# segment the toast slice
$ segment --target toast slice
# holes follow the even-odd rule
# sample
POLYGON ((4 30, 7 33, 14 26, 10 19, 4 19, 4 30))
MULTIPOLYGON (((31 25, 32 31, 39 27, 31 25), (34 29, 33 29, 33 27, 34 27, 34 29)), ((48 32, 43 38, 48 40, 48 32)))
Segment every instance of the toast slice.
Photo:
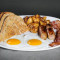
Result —
POLYGON ((18 35, 23 33, 29 30, 26 24, 25 24, 23 19, 19 16, 13 15, 9 15, 5 20, 3 25, 2 30, 0 33, 0 41, 3 41, 15 35, 18 35))
POLYGON ((1 12, 0 15, 0 21, 2 17, 4 13, 4 12, 1 12))
POLYGON ((0 15, 0 33, 2 28, 5 18, 6 19, 7 16, 12 15, 16 15, 14 13, 10 12, 2 12, 0 15))

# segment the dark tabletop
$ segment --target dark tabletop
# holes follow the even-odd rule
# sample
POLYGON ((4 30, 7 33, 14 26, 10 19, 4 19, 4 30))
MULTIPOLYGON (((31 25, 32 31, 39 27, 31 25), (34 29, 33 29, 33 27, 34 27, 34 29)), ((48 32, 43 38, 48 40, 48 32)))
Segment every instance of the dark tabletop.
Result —
POLYGON ((4 11, 8 11, 13 12, 20 15, 29 15, 32 14, 30 15, 34 14, 32 15, 36 14, 45 15, 49 16, 47 15, 51 16, 60 17, 60 0, 0 0, 0 12, 4 11))
POLYGON ((38 51, 40 52, 36 51, 34 52, 22 51, 16 51, 8 50, 0 48, 0 60, 60 60, 60 48, 55 49, 51 50, 47 51, 49 50, 45 51, 38 51))
MULTIPOLYGON (((46 15, 49 16, 47 15, 51 16, 54 16, 60 18, 60 0, 0 0, 0 12, 5 11, 10 11, 15 13, 19 15, 29 15, 32 14, 30 15, 35 14, 46 15)), ((8 50, 0 48, 0 60, 60 60, 60 48, 55 49, 47 51, 31 52, 17 51, 8 50)))

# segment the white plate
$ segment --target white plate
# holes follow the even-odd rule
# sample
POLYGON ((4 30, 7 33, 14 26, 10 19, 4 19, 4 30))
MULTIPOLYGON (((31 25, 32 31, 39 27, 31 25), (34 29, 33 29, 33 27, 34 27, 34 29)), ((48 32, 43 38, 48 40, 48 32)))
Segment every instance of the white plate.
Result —
MULTIPOLYGON (((47 40, 42 40, 37 34, 34 33, 31 33, 31 32, 25 32, 24 34, 18 35, 11 37, 11 38, 15 38, 21 40, 22 43, 18 45, 12 45, 12 46, 7 44, 6 41, 5 42, 0 42, 0 47, 6 48, 6 49, 11 49, 11 50, 20 50, 20 51, 43 51, 43 50, 50 50, 51 49, 57 48, 60 47, 60 45, 54 47, 51 47, 49 45, 51 42, 53 42, 53 40, 49 40, 48 38, 47 40), (32 39, 32 38, 38 39, 42 41, 42 44, 38 46, 31 46, 27 44, 27 42, 29 39, 32 39), (25 34, 26 36, 24 36, 25 34), (35 36, 37 36, 35 37, 35 36), (28 37, 30 37, 28 38, 28 37), (33 36, 33 37, 32 36, 33 36)), ((48 20, 55 21, 55 20, 60 20, 59 18, 56 18, 56 17, 47 16, 47 18, 48 20)), ((21 15, 22 18, 24 18, 25 16, 31 16, 31 15, 21 15)), ((43 15, 40 15, 40 16, 43 16, 43 15)), ((10 38, 9 39, 10 39, 10 38)))

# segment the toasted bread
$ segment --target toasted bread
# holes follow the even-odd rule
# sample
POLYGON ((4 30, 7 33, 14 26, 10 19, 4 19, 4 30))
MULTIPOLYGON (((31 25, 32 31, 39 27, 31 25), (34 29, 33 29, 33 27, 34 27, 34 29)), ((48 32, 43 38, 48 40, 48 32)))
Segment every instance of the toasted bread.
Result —
POLYGON ((3 41, 15 35, 18 35, 23 33, 29 30, 27 26, 24 22, 22 18, 19 16, 13 15, 9 15, 5 20, 3 25, 2 30, 0 33, 0 41, 3 41))
POLYGON ((0 15, 0 21, 2 17, 4 13, 4 12, 1 12, 0 15))
MULTIPOLYGON (((0 15, 0 23, 1 25, 1 19, 4 13, 5 12, 1 12, 0 15)), ((0 30, 1 30, 1 26, 0 25, 0 30)))
POLYGON ((5 20, 7 16, 12 15, 14 15, 14 13, 10 12, 2 12, 0 15, 0 31, 1 31, 4 21, 5 20))

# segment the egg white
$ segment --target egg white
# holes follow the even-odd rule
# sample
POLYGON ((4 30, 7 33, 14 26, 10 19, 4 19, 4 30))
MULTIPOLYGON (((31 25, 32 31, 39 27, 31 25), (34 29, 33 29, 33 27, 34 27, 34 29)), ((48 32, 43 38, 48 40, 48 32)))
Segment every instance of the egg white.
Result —
POLYGON ((4 46, 6 46, 10 48, 17 48, 15 49, 24 47, 23 35, 22 37, 22 35, 16 35, 8 39, 3 42, 4 44, 4 46), (17 39, 21 41, 21 43, 17 45, 10 45, 6 42, 10 39, 17 39))
POLYGON ((25 35, 24 38, 25 47, 32 48, 38 48, 38 47, 42 48, 43 45, 44 49, 46 47, 48 47, 48 45, 51 41, 52 43, 52 39, 50 42, 48 39, 46 40, 41 39, 40 36, 39 37, 37 33, 26 32, 28 33, 23 34, 25 35), (33 46, 28 44, 27 41, 31 39, 37 39, 41 41, 43 43, 41 45, 33 46), (48 43, 48 41, 49 41, 49 42, 48 43))
POLYGON ((46 40, 44 40, 40 38, 40 35, 39 37, 37 33, 32 33, 28 31, 29 32, 25 32, 25 33, 20 35, 16 35, 8 39, 3 42, 0 43, 1 44, 2 44, 8 48, 11 49, 18 49, 22 50, 21 49, 23 50, 30 49, 28 50, 35 49, 41 48, 39 49, 45 48, 50 46, 47 45, 53 41, 48 39, 46 40), (27 41, 31 39, 37 39, 41 41, 43 43, 41 45, 33 46, 28 44, 27 41), (9 40, 10 39, 17 39, 21 41, 21 43, 17 45, 11 45, 7 44, 7 40, 9 40))

